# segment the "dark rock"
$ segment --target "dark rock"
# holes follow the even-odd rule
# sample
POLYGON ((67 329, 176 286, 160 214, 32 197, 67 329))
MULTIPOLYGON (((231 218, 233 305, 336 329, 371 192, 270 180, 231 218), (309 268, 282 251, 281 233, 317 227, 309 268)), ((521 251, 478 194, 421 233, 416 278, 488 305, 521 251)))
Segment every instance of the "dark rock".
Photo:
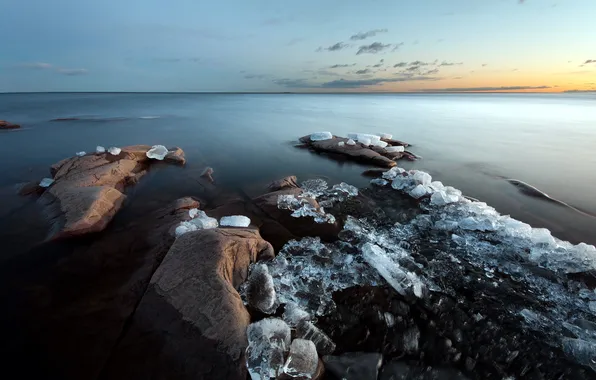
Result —
POLYGON ((285 189, 298 188, 297 180, 296 176, 290 176, 274 181, 268 185, 267 189, 271 192, 272 192, 285 189))
POLYGON ((359 352, 355 353, 348 353, 338 356, 324 356, 323 359, 327 371, 332 374, 338 379, 347 380, 377 380, 378 376, 378 372, 382 364, 382 355, 378 353, 364 353, 359 352))
POLYGON ((186 163, 185 154, 183 150, 178 147, 168 148, 168 152, 163 161, 179 165, 183 165, 186 163))
POLYGON ((353 160, 384 167, 391 167, 396 166, 396 162, 391 159, 384 156, 372 149, 360 143, 356 143, 355 145, 346 145, 345 143, 349 139, 337 137, 333 137, 332 139, 320 141, 311 141, 309 136, 305 136, 300 139, 302 143, 306 144, 315 151, 339 154, 347 157, 353 160), (340 146, 337 144, 344 141, 344 145, 340 146))
POLYGON ((336 346, 334 342, 321 330, 308 320, 301 320, 296 327, 295 333, 297 338, 299 338, 313 341, 317 349, 317 352, 321 355, 328 355, 332 354, 335 350, 336 346))
POLYGON ((212 176, 214 172, 214 171, 211 167, 206 167, 200 176, 206 179, 211 183, 213 183, 215 182, 212 176))
POLYGON ((276 300, 276 295, 272 278, 268 271, 267 266, 258 264, 253 267, 249 276, 248 282, 246 290, 246 294, 248 305, 265 313, 269 313, 271 312, 276 300))
POLYGON ((380 169, 370 169, 363 172, 362 171, 362 176, 366 177, 377 178, 381 177, 382 175, 386 170, 380 169))
POLYGON ((38 195, 42 194, 45 190, 45 188, 41 187, 38 182, 28 182, 26 183, 21 183, 16 185, 16 189, 18 194, 22 196, 34 195, 38 195))
POLYGON ((394 146, 402 146, 407 147, 411 145, 402 141, 393 139, 389 139, 381 138, 381 140, 389 144, 387 145, 394 146))
POLYGON ((467 377, 457 370, 449 368, 415 367, 399 361, 392 361, 384 366, 381 371, 380 380, 467 380, 467 377))
POLYGON ((120 379, 143 378, 176 380, 181 379, 246 379, 247 374, 244 355, 247 344, 246 330, 251 320, 236 289, 246 279, 249 263, 262 259, 272 259, 273 251, 271 245, 262 239, 255 229, 219 229, 189 232, 177 239, 151 280, 149 287, 136 310, 128 330, 112 355, 110 362, 103 373, 103 379, 120 379))
POLYGON ((20 125, 15 124, 2 120, 0 120, 0 129, 19 129, 20 127, 20 125))

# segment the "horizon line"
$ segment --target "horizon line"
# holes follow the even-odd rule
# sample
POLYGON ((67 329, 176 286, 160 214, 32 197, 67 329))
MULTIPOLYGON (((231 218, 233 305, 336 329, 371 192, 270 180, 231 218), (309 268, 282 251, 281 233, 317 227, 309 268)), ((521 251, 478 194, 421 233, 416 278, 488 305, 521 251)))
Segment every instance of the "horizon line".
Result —
POLYGON ((589 93, 596 92, 596 90, 577 90, 555 91, 439 91, 427 90, 423 91, 353 91, 349 92, 343 91, 316 92, 296 91, 18 91, 0 92, 0 94, 74 94, 78 93, 83 94, 303 94, 307 95, 320 94, 407 94, 488 94, 502 93, 511 94, 553 94, 576 93, 589 93))

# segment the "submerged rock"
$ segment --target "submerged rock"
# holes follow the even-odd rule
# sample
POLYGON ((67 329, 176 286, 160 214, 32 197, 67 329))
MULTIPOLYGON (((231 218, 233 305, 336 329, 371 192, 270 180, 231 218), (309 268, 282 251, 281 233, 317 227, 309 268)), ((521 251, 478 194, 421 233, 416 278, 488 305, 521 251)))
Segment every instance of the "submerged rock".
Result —
POLYGON ((356 352, 352 353, 346 353, 339 356, 324 356, 323 360, 326 370, 337 378, 345 380, 377 380, 379 370, 383 362, 383 356, 379 353, 371 353, 356 352))
POLYGON ((20 125, 15 124, 2 120, 0 120, 0 129, 19 129, 20 127, 20 125))

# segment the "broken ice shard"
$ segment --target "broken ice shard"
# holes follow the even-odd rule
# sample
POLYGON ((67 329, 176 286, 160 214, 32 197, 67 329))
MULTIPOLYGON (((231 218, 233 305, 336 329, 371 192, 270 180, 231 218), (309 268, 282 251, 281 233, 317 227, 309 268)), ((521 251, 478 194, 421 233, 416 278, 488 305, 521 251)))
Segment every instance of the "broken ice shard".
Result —
POLYGON ((414 353, 418 351, 420 335, 419 329, 415 325, 405 330, 403 337, 403 347, 405 352, 410 353, 414 353))
POLYGON ((304 191, 305 195, 311 196, 315 198, 320 195, 321 195, 327 190, 328 186, 327 182, 321 179, 310 179, 301 183, 300 186, 304 191))
POLYGON ((422 185, 427 186, 431 184, 432 178, 428 173, 421 171, 415 171, 412 175, 412 179, 417 183, 422 185))
POLYGON ((351 138, 346 141, 346 145, 351 146, 353 146, 357 143, 352 139, 351 138))
POLYGON ((86 152, 84 151, 79 151, 81 152, 77 152, 76 155, 80 157, 85 156, 86 154, 86 152))
POLYGON ((207 216, 204 211, 200 210, 197 210, 197 212, 195 216, 192 220, 189 221, 189 223, 194 225, 199 229, 211 229, 216 228, 218 227, 218 223, 216 219, 211 217, 207 216))
POLYGON ((283 368, 283 373, 293 378, 308 379, 312 379, 316 372, 319 361, 316 348, 313 342, 309 340, 300 339, 296 339, 291 343, 290 352, 283 368))
POLYGON ((54 180, 50 178, 44 178, 40 181, 39 186, 45 188, 46 188, 50 186, 54 183, 54 180))
POLYGON ((404 174, 404 169, 403 169, 396 166, 383 173, 382 178, 386 179, 387 180, 392 180, 396 178, 397 176, 402 174, 403 172, 404 174))
POLYGON ((274 318, 268 318, 254 323, 248 326, 247 331, 247 335, 249 344, 247 348, 246 355, 247 365, 250 375, 253 380, 264 380, 272 377, 275 378, 282 372, 285 354, 289 348, 291 341, 291 333, 290 328, 285 322, 280 319, 274 318))
POLYGON ((265 313, 270 314, 275 311, 276 301, 276 294, 272 277, 269 273, 267 265, 263 264, 255 264, 252 268, 248 278, 247 295, 248 304, 253 307, 265 313))
POLYGON ((164 159, 168 152, 168 150, 165 146, 161 145, 154 145, 153 147, 146 152, 146 156, 151 159, 162 160, 164 159))
POLYGON ((175 236, 178 237, 186 233, 197 230, 197 226, 189 222, 183 221, 185 222, 182 222, 176 227, 175 232, 175 236))
POLYGON ((339 143, 338 141, 338 146, 341 147, 343 147, 345 144, 345 142, 341 141, 339 143))
POLYGON ((409 195, 416 199, 422 198, 430 193, 429 189, 425 186, 421 184, 419 184, 409 192, 409 195))
POLYGON ((380 138, 383 139, 392 139, 393 135, 392 134, 384 133, 379 133, 380 138))
POLYGON ((359 138, 358 141, 359 142, 366 146, 368 146, 372 144, 372 140, 371 139, 366 137, 361 137, 363 138, 359 138))
POLYGON ((219 223, 221 226, 238 227, 247 227, 250 225, 251 221, 248 217, 240 215, 234 215, 232 216, 226 216, 221 218, 219 223))
POLYGON ((586 341, 581 339, 563 338, 562 343, 563 347, 563 351, 569 356, 575 359, 580 363, 584 365, 590 366, 594 370, 596 370, 596 343, 586 341))
POLYGON ((96 153, 105 153, 106 151, 106 149, 102 146, 97 146, 96 149, 96 153))
POLYGON ((389 183, 387 180, 380 178, 375 178, 370 181, 370 183, 379 186, 385 186, 389 183))
POLYGON ((198 215, 198 211, 200 211, 196 208, 193 208, 189 210, 189 215, 191 219, 196 217, 198 215))
POLYGON ((350 196, 357 196, 358 194, 358 189, 354 186, 342 182, 339 184, 334 185, 332 189, 340 191, 345 193, 350 196))
POLYGON ((300 322, 304 320, 308 321, 311 317, 309 313, 301 309, 295 302, 289 302, 285 304, 283 316, 283 320, 287 323, 292 327, 296 327, 300 322))
POLYGON ((121 152, 121 148, 115 147, 110 147, 108 150, 108 152, 112 155, 119 155, 121 152))
POLYGON ((336 346, 334 342, 321 330, 309 321, 305 320, 301 320, 296 327, 296 337, 313 341, 316 347, 318 352, 322 355, 328 355, 333 353, 336 346))
POLYGON ((333 138, 333 135, 329 132, 315 132, 310 135, 310 140, 313 141, 321 141, 328 140, 333 138))
POLYGON ((387 146, 385 149, 387 152, 392 153, 404 152, 405 151, 405 147, 401 146, 387 146))

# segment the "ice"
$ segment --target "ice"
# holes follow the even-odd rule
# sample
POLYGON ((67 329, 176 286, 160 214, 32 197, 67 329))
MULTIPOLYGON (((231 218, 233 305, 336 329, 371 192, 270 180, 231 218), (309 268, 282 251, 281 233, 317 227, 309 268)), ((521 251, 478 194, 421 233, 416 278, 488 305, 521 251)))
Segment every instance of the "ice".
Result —
MULTIPOLYGON (((374 145, 380 142, 381 137, 376 135, 363 133, 358 133, 354 136, 358 141, 366 145, 374 145), (364 141, 371 141, 367 144, 365 144, 364 141)), ((354 134, 349 134, 348 137, 353 138, 354 134)))
POLYGON ((351 138, 346 141, 346 145, 351 146, 353 146, 357 143, 352 139, 351 138))
POLYGON ((175 236, 178 237, 182 236, 184 234, 192 231, 196 231, 198 229, 196 225, 190 222, 183 221, 176 227, 175 232, 175 236))
POLYGON ((308 379, 312 379, 317 370, 319 360, 315 346, 313 342, 309 340, 300 339, 296 339, 291 343, 290 352, 283 368, 283 373, 287 375, 291 378, 298 378, 302 380, 308 379))
POLYGON ((54 183, 54 179, 50 178, 44 178, 40 181, 39 186, 45 188, 46 188, 50 186, 54 183))
POLYGON ((359 138, 358 141, 359 142, 364 145, 366 146, 370 146, 372 144, 372 140, 370 138, 362 137, 363 138, 359 138))
POLYGON ((430 193, 429 188, 421 184, 419 184, 413 189, 408 193, 414 198, 418 199, 423 197, 429 194, 430 193))
POLYGON ((292 302, 286 303, 284 308, 283 319, 289 326, 294 327, 298 326, 299 323, 303 321, 307 321, 311 319, 310 314, 299 307, 296 303, 292 302))
POLYGON ((383 173, 382 178, 386 179, 387 180, 391 180, 395 179, 398 175, 400 175, 405 172, 404 169, 403 169, 396 166, 383 173))
POLYGON ((310 140, 313 141, 321 141, 328 140, 333 138, 333 135, 329 132, 315 132, 310 135, 310 140))
POLYGON ((586 341, 581 339, 563 338, 562 341, 563 351, 569 356, 573 358, 583 365, 590 366, 594 370, 596 370, 596 343, 586 341))
POLYGON ((248 304, 253 307, 267 314, 270 314, 274 312, 277 306, 276 301, 277 300, 272 277, 269 273, 267 265, 263 264, 255 264, 252 268, 248 278, 247 293, 248 304))
POLYGON ((310 179, 301 183, 300 186, 304 191, 304 193, 314 198, 318 196, 323 194, 328 188, 327 182, 321 179, 310 179))
POLYGON ((403 347, 405 352, 412 354, 417 352, 419 347, 420 333, 419 329, 415 326, 409 328, 404 332, 403 339, 403 347))
POLYGON ((195 217, 188 222, 196 227, 196 229, 210 229, 217 228, 218 224, 217 219, 207 216, 205 212, 201 210, 197 210, 195 217))
POLYGON ((161 145, 154 145, 153 147, 146 152, 146 156, 151 159, 159 160, 163 160, 168 153, 168 149, 165 146, 161 145))
POLYGON ((384 149, 388 152, 393 153, 403 152, 405 151, 405 147, 401 146, 388 146, 384 149))
POLYGON ((322 355, 327 355, 332 354, 335 350, 336 345, 325 333, 309 321, 305 320, 301 320, 296 327, 296 338, 306 339, 312 341, 315 345, 318 352, 322 355))
POLYGON ((534 244, 538 244, 555 245, 556 243, 549 230, 544 228, 534 228, 532 231, 531 239, 534 244))
POLYGON ((377 135, 379 135, 381 139, 392 139, 393 135, 392 134, 384 133, 380 133, 377 135))
POLYGON ((386 323, 387 327, 391 328, 392 327, 395 325, 395 319, 394 315, 388 312, 383 313, 383 317, 386 323))
POLYGON ((370 181, 370 183, 379 186, 385 186, 389 183, 387 180, 380 178, 375 178, 370 181))
POLYGON ((405 190, 409 188, 413 188, 415 185, 410 177, 401 175, 398 175, 393 179, 391 187, 397 190, 405 190))
POLYGON ((77 152, 76 155, 80 157, 85 156, 86 154, 86 152, 84 151, 79 151, 81 152, 77 152))
POLYGON ((426 186, 430 185, 432 181, 432 177, 428 173, 421 171, 416 171, 412 174, 412 178, 417 184, 421 184, 426 186))
POLYGON ((112 155, 119 155, 121 152, 121 148, 115 147, 111 147, 106 151, 112 155))
POLYGON ((356 187, 343 182, 339 183, 341 184, 337 184, 332 187, 332 190, 335 190, 340 191, 345 193, 349 196, 357 196, 358 194, 358 190, 356 187))
POLYGON ((285 209, 292 210, 301 207, 301 203, 300 200, 293 195, 289 194, 278 195, 277 205, 279 209, 285 209))
MULTIPOLYGON (((446 192, 442 190, 437 190, 439 191, 434 192, 431 197, 431 204, 433 205, 440 206, 444 206, 451 203, 457 202, 460 198, 455 195, 451 194, 447 194, 446 192)), ((435 187, 431 184, 431 188, 435 189, 435 187)))
POLYGON ((498 228, 496 221, 490 218, 486 217, 469 217, 462 219, 459 223, 460 228, 466 230, 489 231, 496 231, 498 228))
POLYGON ((220 219, 220 226, 235 227, 247 227, 249 226, 251 222, 250 218, 240 215, 235 215, 231 216, 225 216, 220 219))
POLYGON ((189 210, 189 215, 192 220, 194 218, 198 215, 199 211, 197 208, 194 208, 189 210))
POLYGON ((341 141, 339 143, 338 141, 338 146, 341 147, 343 147, 345 144, 345 142, 341 141))
POLYGON ((102 146, 97 146, 96 149, 96 153, 105 153, 106 151, 106 149, 102 146))
POLYGON ((372 145, 383 148, 387 147, 388 143, 383 141, 379 141, 377 142, 373 142, 373 144, 372 145))
POLYGON ((248 345, 246 353, 247 366, 252 380, 269 380, 271 377, 276 378, 281 374, 284 363, 284 357, 290 346, 291 340, 291 334, 290 327, 283 320, 275 318, 269 318, 250 324, 247 329, 248 345))

